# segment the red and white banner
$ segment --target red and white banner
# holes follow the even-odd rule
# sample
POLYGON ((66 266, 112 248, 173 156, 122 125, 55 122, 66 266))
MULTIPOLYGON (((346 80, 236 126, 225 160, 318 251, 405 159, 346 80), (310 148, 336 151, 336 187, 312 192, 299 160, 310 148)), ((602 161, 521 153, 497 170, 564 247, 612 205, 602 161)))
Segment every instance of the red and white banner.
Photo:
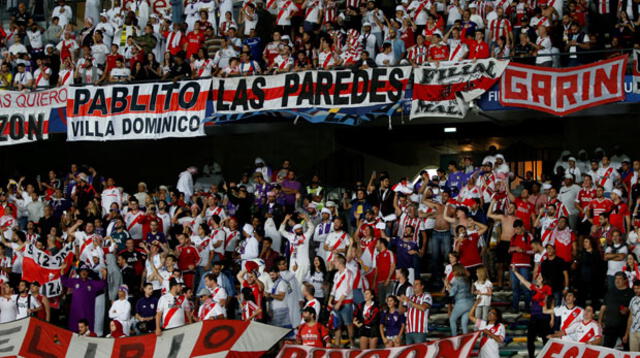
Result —
POLYGON ((22 279, 31 282, 39 282, 41 285, 41 293, 49 297, 55 297, 62 294, 62 285, 60 279, 61 273, 61 269, 65 263, 67 268, 71 266, 74 256, 72 243, 68 243, 55 255, 50 255, 38 249, 32 244, 27 244, 24 251, 22 279))
POLYGON ((579 343, 556 339, 550 339, 537 356, 537 358, 575 358, 579 357, 592 358, 640 358, 640 352, 624 352, 604 347, 579 343))
POLYGON ((213 78, 213 98, 216 113, 240 113, 248 111, 275 110, 291 110, 305 108, 363 107, 393 103, 402 99, 411 73, 411 67, 382 67, 364 70, 306 71, 273 75, 226 78, 213 78))
POLYGON ((49 128, 49 119, 52 108, 63 107, 66 105, 68 89, 64 87, 49 90, 33 92, 3 91, 0 92, 0 146, 34 142, 44 140, 48 138, 49 128))
POLYGON ((104 86, 71 87, 67 107, 67 141, 98 141, 144 139, 157 139, 175 137, 189 137, 204 136, 204 124, 206 104, 210 91, 211 79, 174 82, 134 84, 120 84, 104 86))
POLYGON ((318 358, 371 358, 375 357, 394 358, 416 357, 425 358, 466 358, 470 357, 476 341, 480 334, 480 331, 468 334, 424 343, 391 348, 371 349, 364 350, 348 349, 319 348, 297 345, 284 345, 276 358, 305 358, 309 357, 318 358))
POLYGON ((466 115, 468 103, 479 97, 496 83, 507 67, 509 60, 490 59, 456 62, 442 62, 437 65, 431 65, 415 69, 414 72, 411 113, 410 118, 427 117, 439 117, 462 118, 466 115))
POLYGON ((614 58, 582 66, 560 69, 534 66, 512 63, 507 69, 502 77, 500 85, 500 103, 504 106, 522 107, 541 111, 561 116, 602 104, 624 100, 625 95, 624 88, 624 78, 628 56, 624 55, 614 58))
POLYGON ((289 330, 254 322, 225 320, 209 320, 165 331, 159 336, 152 334, 113 339, 85 337, 34 318, 33 317, 0 325, 0 351, 2 357, 49 358, 120 357, 152 358, 171 357, 180 358, 185 357, 232 357, 241 358, 258 357, 262 355, 287 334, 289 330))

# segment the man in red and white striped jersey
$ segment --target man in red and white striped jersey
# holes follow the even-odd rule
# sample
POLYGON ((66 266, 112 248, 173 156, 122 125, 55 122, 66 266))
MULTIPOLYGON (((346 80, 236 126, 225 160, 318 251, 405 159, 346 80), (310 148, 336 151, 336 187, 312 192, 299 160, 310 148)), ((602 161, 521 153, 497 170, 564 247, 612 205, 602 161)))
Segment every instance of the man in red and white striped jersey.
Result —
POLYGON ((510 40, 510 43, 513 43, 513 34, 511 22, 504 16, 504 10, 500 7, 495 10, 497 15, 495 19, 489 20, 487 28, 488 28, 489 40, 491 43, 495 43, 501 37, 505 37, 505 39, 510 40))
POLYGON ((420 66, 426 63, 428 58, 428 49, 425 45, 425 39, 422 34, 418 34, 416 40, 416 44, 407 50, 407 59, 411 65, 415 67, 420 66))
POLYGON ((136 198, 132 198, 129 202, 128 212, 124 216, 124 220, 126 225, 126 229, 134 240, 143 240, 142 233, 142 222, 145 216, 144 212, 139 209, 139 204, 136 198))
POLYGON ((429 310, 433 302, 431 295, 424 291, 425 287, 424 281, 421 279, 416 279, 413 286, 414 293, 411 297, 403 296, 400 297, 401 301, 408 305, 406 313, 406 345, 421 343, 425 342, 427 337, 428 322, 429 310))
POLYGON ((163 329, 168 329, 178 327, 185 325, 186 321, 190 322, 190 316, 186 315, 186 311, 190 309, 189 301, 182 295, 180 295, 183 286, 175 280, 171 278, 169 292, 159 298, 156 314, 156 335, 160 336, 163 329))

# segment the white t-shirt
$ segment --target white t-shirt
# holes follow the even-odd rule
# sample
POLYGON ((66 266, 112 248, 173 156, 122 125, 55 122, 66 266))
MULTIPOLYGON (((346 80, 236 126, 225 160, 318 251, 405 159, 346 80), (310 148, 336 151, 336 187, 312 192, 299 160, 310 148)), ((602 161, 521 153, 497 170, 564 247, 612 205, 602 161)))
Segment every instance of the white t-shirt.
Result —
POLYGON ((536 60, 536 64, 541 64, 552 60, 551 56, 544 56, 551 53, 552 44, 548 35, 543 38, 541 37, 536 40, 536 45, 540 47, 540 48, 537 52, 536 60))
POLYGON ((185 309, 189 309, 188 301, 182 296, 173 296, 170 292, 160 297, 158 304, 157 312, 162 312, 162 328, 167 329, 183 326, 185 323, 185 309))
POLYGON ((17 299, 17 295, 11 295, 10 298, 0 297, 0 323, 5 323, 10 322, 16 320, 18 312, 18 308, 16 304, 17 299))
POLYGON ((224 288, 220 286, 217 286, 214 290, 209 289, 213 297, 211 298, 215 301, 213 302, 219 303, 224 300, 226 300, 228 296, 224 288))
POLYGON ((29 316, 28 309, 36 309, 40 307, 40 303, 36 298, 29 294, 26 296, 17 296, 16 305, 17 303, 17 312, 16 319, 20 319, 25 318, 29 316))
POLYGON ((119 299, 112 303, 111 307, 109 311, 109 318, 119 321, 122 324, 124 333, 127 335, 129 334, 129 321, 131 318, 131 306, 130 302, 126 299, 123 300, 119 299))
MULTIPOLYGON (((489 293, 492 288, 492 283, 490 280, 486 280, 483 284, 478 281, 474 282, 474 288, 481 293, 489 293)), ((492 296, 484 295, 478 295, 479 299, 480 297, 480 302, 479 306, 490 306, 491 304, 492 296)))
POLYGON ((111 71, 110 75, 114 78, 119 80, 122 79, 126 79, 130 76, 131 72, 129 68, 124 67, 122 68, 113 68, 111 71))
POLYGON ((288 285, 286 281, 280 278, 274 283, 274 285, 269 292, 275 295, 285 293, 285 297, 283 300, 279 300, 275 299, 271 300, 271 307, 273 310, 280 309, 288 308, 286 297, 286 294, 288 290, 288 285))
MULTIPOLYGON (((614 276, 617 272, 622 271, 625 264, 625 260, 618 261, 612 260, 607 260, 607 267, 608 265, 607 274, 609 276, 614 276)), ((614 253, 621 254, 628 254, 629 252, 627 245, 621 244, 623 245, 614 251, 613 246, 608 246, 605 250, 605 254, 614 253)))
POLYGON ((216 254, 224 256, 225 249, 225 245, 224 243, 226 238, 227 232, 223 229, 213 229, 210 235, 211 241, 210 246, 211 244, 211 250, 216 254), (222 243, 217 247, 214 246, 219 243, 222 243))

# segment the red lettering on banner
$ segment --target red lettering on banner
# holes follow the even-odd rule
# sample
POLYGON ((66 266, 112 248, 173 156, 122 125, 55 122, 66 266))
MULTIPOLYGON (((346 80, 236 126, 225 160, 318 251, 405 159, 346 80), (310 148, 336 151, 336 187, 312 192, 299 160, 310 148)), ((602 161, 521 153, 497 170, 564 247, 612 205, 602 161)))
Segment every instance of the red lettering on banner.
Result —
POLYGON ((547 106, 551 106, 551 76, 545 74, 541 74, 533 73, 531 81, 532 85, 531 96, 534 102, 543 102, 547 106), (540 86, 541 83, 544 86, 540 86), (542 98, 542 101, 539 99, 542 98))
POLYGON ((558 358, 560 357, 555 354, 557 354, 561 352, 563 348, 563 344, 555 342, 551 342, 551 343, 546 350, 544 356, 539 358, 558 358))
POLYGON ((619 88, 622 84, 618 83, 618 74, 620 69, 618 65, 614 64, 611 68, 609 76, 607 76, 607 72, 602 68, 597 69, 595 74, 594 93, 596 97, 601 97, 603 94, 603 86, 606 87, 609 94, 617 92, 619 88))
POLYGON ((307 351, 298 347, 287 347, 285 346, 281 354, 280 358, 306 358, 307 356, 307 351))
POLYGON ((389 357, 391 353, 389 350, 379 349, 377 350, 369 351, 358 357, 361 358, 387 358, 389 357))
POLYGON ((569 76, 562 76, 558 77, 557 98, 558 107, 564 107, 565 97, 567 98, 568 103, 572 105, 576 103, 575 94, 578 90, 578 78, 574 75, 569 76), (567 84, 570 86, 565 86, 567 84))
POLYGON ((504 75, 506 78, 506 82, 509 87, 505 88, 504 91, 505 98, 520 100, 526 100, 528 96, 528 91, 526 86, 524 83, 520 82, 515 85, 515 88, 511 86, 514 84, 514 78, 518 78, 527 79, 527 73, 515 70, 511 71, 506 71, 504 75))
POLYGON ((600 351, 586 347, 582 355, 582 358, 598 358, 600 354, 600 351))
POLYGON ((570 348, 565 352, 563 357, 566 358, 576 358, 580 356, 580 351, 578 347, 574 346, 570 348))
POLYGON ((156 343, 156 335, 151 334, 140 336, 135 336, 117 339, 114 342, 112 354, 111 356, 117 358, 152 358, 153 356, 156 343))
POLYGON ((236 341, 244 332, 247 328, 250 322, 236 321, 226 321, 224 325, 211 320, 204 321, 198 338, 192 352, 192 356, 200 356, 230 350, 233 345, 236 341))
POLYGON ((34 319, 30 319, 29 326, 20 350, 19 356, 28 357, 35 357, 50 358, 65 357, 71 340, 72 332, 55 326, 45 322, 34 319))
POLYGON ((415 345, 409 346, 404 349, 398 354, 397 358, 421 357, 426 357, 428 350, 428 346, 419 344, 420 345, 415 345))
POLYGON ((590 82, 591 74, 588 70, 583 73, 582 80, 582 85, 583 83, 582 90, 582 101, 586 101, 589 99, 591 86, 587 85, 583 85, 585 84, 589 84, 590 82))
POLYGON ((458 339, 459 343, 457 348, 454 347, 455 340, 443 340, 435 342, 432 346, 437 346, 437 351, 433 358, 443 358, 460 357, 464 356, 465 351, 468 350, 466 346, 469 344, 473 345, 477 337, 478 336, 471 335, 459 336, 458 339))

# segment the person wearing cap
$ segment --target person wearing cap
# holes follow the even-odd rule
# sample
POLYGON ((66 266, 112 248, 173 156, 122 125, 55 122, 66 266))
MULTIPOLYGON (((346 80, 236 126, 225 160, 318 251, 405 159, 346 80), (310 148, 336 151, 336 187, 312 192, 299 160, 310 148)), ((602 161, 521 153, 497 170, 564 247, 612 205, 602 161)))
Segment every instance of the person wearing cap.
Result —
POLYGON ((442 34, 439 29, 433 32, 431 45, 429 47, 428 55, 429 61, 447 61, 449 58, 449 53, 450 51, 448 45, 442 41, 442 34))
MULTIPOLYGON (((81 319, 85 319, 89 322, 89 327, 94 328, 96 305, 96 301, 97 293, 106 289, 106 281, 102 280, 96 280, 89 278, 90 268, 82 263, 78 269, 80 277, 72 278, 62 275, 61 280, 63 287, 71 290, 71 305, 69 310, 68 325, 68 329, 75 332, 78 332, 78 323, 81 319)), ((62 272, 65 268, 64 266, 61 270, 62 272)))
POLYGON ((129 291, 129 287, 126 285, 121 285, 118 289, 117 293, 119 298, 113 302, 109 310, 108 314, 110 319, 116 320, 122 324, 124 335, 129 335, 130 330, 131 310, 131 304, 128 299, 129 291))
POLYGON ((95 28, 96 31, 100 31, 102 33, 103 39, 104 44, 110 49, 113 42, 113 37, 115 33, 115 29, 112 23, 108 19, 108 15, 106 12, 102 12, 99 17, 99 21, 95 28))
POLYGON ((300 345, 320 348, 327 347, 331 347, 329 331, 326 327, 317 321, 317 313, 313 307, 306 307, 302 313, 302 318, 304 322, 299 328, 296 337, 296 343, 300 345))
POLYGON ((189 302, 184 295, 181 295, 182 289, 182 285, 172 278, 169 283, 169 291, 159 299, 156 311, 156 336, 162 336, 162 330, 183 326, 186 323, 185 316, 189 324, 191 320, 191 315, 186 315, 184 312, 190 310, 190 306, 189 302))
POLYGON ((209 320, 214 319, 224 319, 226 314, 226 310, 224 309, 223 305, 217 302, 212 298, 212 294, 209 289, 205 288, 201 288, 197 294, 197 296, 200 302, 200 306, 198 310, 197 319, 199 321, 209 320))
POLYGON ((255 172, 258 173, 258 172, 262 174, 262 178, 266 183, 270 183, 272 176, 272 171, 271 169, 261 157, 257 157, 254 161, 255 168, 255 172))
POLYGON ((609 212, 609 220, 612 226, 619 230, 624 234, 629 232, 631 228, 631 220, 629 208, 627 204, 622 200, 623 196, 623 192, 619 189, 613 189, 611 193, 611 199, 613 204, 609 212))
POLYGON ((297 224, 293 225, 292 232, 286 230, 287 225, 291 225, 293 223, 291 214, 286 215, 279 228, 279 232, 289 243, 289 253, 290 257, 289 270, 294 273, 299 282, 302 282, 310 268, 309 249, 310 241, 314 232, 315 227, 311 221, 310 217, 305 213, 301 215, 304 221, 304 224, 297 224))
POLYGON ((577 162, 575 157, 571 156, 567 158, 567 166, 565 172, 565 176, 568 174, 573 176, 573 182, 578 184, 582 183, 582 173, 580 169, 577 165, 577 162))
POLYGON ((362 29, 359 41, 364 45, 364 49, 372 58, 376 58, 377 41, 376 37, 372 32, 372 23, 365 21, 362 25, 362 29))

